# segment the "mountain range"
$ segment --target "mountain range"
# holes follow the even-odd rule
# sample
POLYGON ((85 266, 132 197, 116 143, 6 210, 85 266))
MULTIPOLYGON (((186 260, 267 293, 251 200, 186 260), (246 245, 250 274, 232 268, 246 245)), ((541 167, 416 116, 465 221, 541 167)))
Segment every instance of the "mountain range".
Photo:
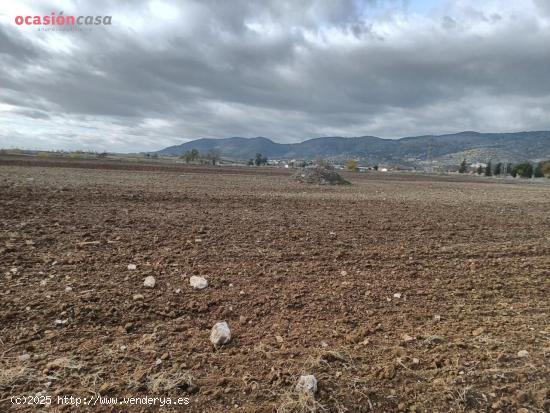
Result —
POLYGON ((324 137, 306 140, 299 143, 277 143, 265 137, 248 138, 236 137, 220 139, 203 138, 168 147, 157 152, 160 155, 179 156, 189 150, 196 149, 202 153, 214 151, 223 158, 235 160, 247 160, 255 157, 257 152, 271 159, 312 159, 321 158, 336 161, 344 161, 348 159, 356 159, 366 163, 411 166, 419 166, 428 161, 446 165, 457 165, 465 158, 469 162, 485 162, 489 160, 503 162, 537 161, 550 158, 550 131, 506 133, 483 133, 467 131, 454 134, 407 137, 396 139, 384 139, 372 136, 350 137, 324 137))

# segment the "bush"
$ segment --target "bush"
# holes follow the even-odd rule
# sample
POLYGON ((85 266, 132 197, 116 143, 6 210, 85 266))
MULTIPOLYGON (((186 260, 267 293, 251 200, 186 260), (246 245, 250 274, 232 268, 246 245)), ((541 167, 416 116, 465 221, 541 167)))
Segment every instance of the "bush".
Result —
POLYGON ((358 162, 355 160, 348 160, 346 163, 346 169, 349 171, 357 171, 358 169, 358 162))
POLYGON ((523 163, 516 165, 513 169, 512 177, 513 176, 519 176, 523 178, 531 178, 533 175, 533 167, 531 163, 527 162, 523 162, 523 163))
POLYGON ((262 155, 261 153, 257 153, 254 161, 256 166, 266 165, 268 160, 267 157, 263 156, 262 155))
POLYGON ((549 178, 550 178, 550 160, 549 160, 542 162, 542 166, 541 168, 544 175, 545 176, 549 178))

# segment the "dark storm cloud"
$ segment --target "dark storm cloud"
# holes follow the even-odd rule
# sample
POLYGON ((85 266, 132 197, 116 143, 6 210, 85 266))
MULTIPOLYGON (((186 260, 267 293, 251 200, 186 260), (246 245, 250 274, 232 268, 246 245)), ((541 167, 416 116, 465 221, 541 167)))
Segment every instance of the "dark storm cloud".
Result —
POLYGON ((28 60, 37 57, 39 53, 31 47, 30 42, 25 41, 22 37, 12 31, 8 31, 4 26, 0 26, 0 55, 4 58, 13 58, 19 60, 28 60))
POLYGON ((33 119, 50 119, 50 116, 46 113, 42 111, 37 110, 23 109, 18 109, 14 111, 14 112, 19 115, 27 117, 33 119))
MULTIPOLYGON (((550 110, 550 53, 547 47, 550 33, 546 2, 535 0, 516 7, 496 0, 481 6, 477 2, 462 0, 431 14, 414 14, 414 1, 238 1, 211 1, 74 2, 63 10, 65 14, 113 15, 113 25, 82 33, 44 33, 12 24, 16 6, 2 13, 6 18, 0 20, 0 101, 5 105, 0 121, 10 121, 10 126, 0 127, 0 145, 16 144, 22 134, 29 138, 47 135, 52 146, 67 144, 66 135, 74 135, 75 148, 80 144, 111 150, 145 150, 195 137, 268 136, 280 141, 291 141, 329 134, 399 136, 470 129, 493 130, 549 129, 550 124, 544 114, 550 110)), ((29 3, 34 15, 62 10, 48 2, 29 3)))

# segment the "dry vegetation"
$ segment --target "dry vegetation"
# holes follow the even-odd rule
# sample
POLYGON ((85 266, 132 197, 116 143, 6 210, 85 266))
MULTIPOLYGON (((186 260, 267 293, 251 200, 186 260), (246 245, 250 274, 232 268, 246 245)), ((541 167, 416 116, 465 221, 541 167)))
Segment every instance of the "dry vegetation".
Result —
MULTIPOLYGON (((191 405, 162 411, 221 412, 382 412, 549 411, 549 316, 550 234, 549 185, 508 183, 464 177, 457 179, 372 173, 345 175, 354 185, 346 187, 309 186, 295 182, 284 171, 259 169, 137 168, 122 164, 0 162, 0 277, 0 411, 29 411, 9 404, 10 394, 143 395, 188 396, 191 405), (209 342, 210 327, 219 320, 227 320, 234 336, 229 344, 215 350, 209 342), (315 374, 319 388, 315 398, 295 392, 294 387, 301 374, 315 374), (201 291, 188 285, 191 275, 204 276, 210 285, 201 291), (143 288, 143 279, 152 274, 156 280, 155 288, 143 288)), ((106 406, 92 411, 118 411, 106 406)))

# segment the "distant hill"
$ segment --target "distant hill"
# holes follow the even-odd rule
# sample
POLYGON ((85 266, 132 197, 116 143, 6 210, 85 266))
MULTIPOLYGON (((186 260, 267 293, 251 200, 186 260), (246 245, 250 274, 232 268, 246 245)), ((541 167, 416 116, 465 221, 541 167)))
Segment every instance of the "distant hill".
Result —
POLYGON ((443 165, 459 164, 464 157, 470 162, 484 162, 488 160, 507 162, 536 161, 543 159, 550 159, 550 131, 507 133, 481 133, 468 131, 454 134, 407 137, 394 140, 368 136, 346 138, 342 137, 322 137, 291 144, 280 144, 263 137, 251 138, 236 137, 221 139, 199 139, 163 149, 156 153, 163 155, 178 156, 189 150, 196 149, 203 154, 213 150, 218 152, 222 157, 237 160, 246 160, 254 157, 257 152, 271 159, 314 159, 319 157, 336 161, 342 161, 352 158, 366 162, 410 166, 418 166, 431 160, 443 165))

